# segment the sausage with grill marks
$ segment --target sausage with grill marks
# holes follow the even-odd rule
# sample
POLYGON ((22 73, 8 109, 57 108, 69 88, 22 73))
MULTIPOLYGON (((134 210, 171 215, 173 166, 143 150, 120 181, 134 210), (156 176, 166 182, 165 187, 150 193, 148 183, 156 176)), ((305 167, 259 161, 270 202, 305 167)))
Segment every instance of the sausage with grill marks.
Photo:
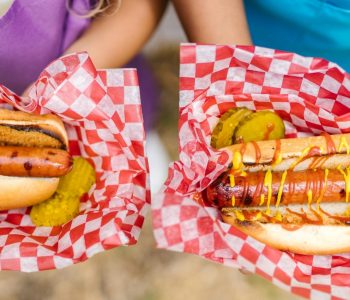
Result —
POLYGON ((59 177, 68 173, 72 167, 72 159, 69 153, 66 151, 58 149, 46 148, 18 147, 14 146, 4 146, 0 148, 0 175, 24 177, 59 177))
MULTIPOLYGON (((280 205, 297 204, 307 204, 311 195, 312 203, 317 201, 326 202, 338 202, 346 200, 346 185, 344 173, 336 169, 326 171, 319 169, 316 170, 308 170, 300 172, 291 171, 287 171, 284 184, 282 178, 283 172, 271 172, 271 192, 270 205, 276 205, 276 203, 281 183, 283 185, 280 197, 280 205)), ((268 185, 264 185, 266 172, 251 173, 247 172, 244 176, 235 176, 234 185, 230 185, 230 177, 229 173, 225 173, 212 183, 203 193, 204 198, 209 204, 220 208, 227 207, 253 207, 267 204, 268 196, 268 185), (261 195, 264 194, 264 203, 261 205, 261 195), (234 201, 231 200, 234 195, 234 201)))

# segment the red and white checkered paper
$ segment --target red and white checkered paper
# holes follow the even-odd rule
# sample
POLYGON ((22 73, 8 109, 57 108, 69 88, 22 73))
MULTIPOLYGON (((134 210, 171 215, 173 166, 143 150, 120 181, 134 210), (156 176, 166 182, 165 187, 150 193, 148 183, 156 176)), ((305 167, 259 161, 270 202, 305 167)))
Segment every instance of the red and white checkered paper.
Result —
POLYGON ((31 89, 27 98, 19 97, 5 87, 0 85, 0 100, 3 105, 34 113, 55 113, 64 120, 68 132, 71 155, 85 157, 96 169, 96 182, 81 205, 80 214, 71 221, 62 226, 52 227, 34 227, 29 216, 30 208, 5 211, 0 211, 0 270, 19 270, 27 272, 59 268, 83 261, 99 252, 123 245, 131 245, 137 242, 149 203, 149 189, 148 164, 145 154, 145 138, 137 73, 135 69, 96 70, 87 53, 77 53, 60 58, 49 65, 41 74, 31 89))
POLYGON ((153 198, 152 204, 154 231, 158 247, 196 254, 211 260, 258 274, 284 289, 301 296, 313 299, 350 299, 350 254, 327 256, 309 256, 283 252, 269 247, 247 236, 231 226, 222 222, 217 209, 203 206, 190 198, 193 193, 203 190, 226 169, 232 158, 230 153, 210 148, 211 133, 217 122, 219 116, 230 108, 244 106, 254 110, 271 109, 277 112, 284 120, 287 137, 317 134, 323 131, 331 133, 350 132, 350 75, 333 63, 317 58, 307 58, 291 53, 256 47, 203 45, 185 44, 181 46, 180 65, 180 80, 179 161, 174 162, 169 169, 169 174, 162 193, 153 198))

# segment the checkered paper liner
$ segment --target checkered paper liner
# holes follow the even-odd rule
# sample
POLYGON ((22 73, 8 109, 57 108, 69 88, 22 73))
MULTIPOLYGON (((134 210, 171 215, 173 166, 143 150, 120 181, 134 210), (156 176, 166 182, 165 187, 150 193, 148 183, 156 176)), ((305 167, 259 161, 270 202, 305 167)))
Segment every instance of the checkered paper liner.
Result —
POLYGON ((208 207, 193 200, 190 195, 204 189, 226 169, 232 158, 230 153, 210 148, 211 133, 222 113, 233 107, 247 107, 253 110, 271 109, 277 112, 284 120, 287 137, 304 136, 318 134, 323 131, 330 133, 350 132, 350 75, 333 63, 317 58, 308 58, 291 53, 258 47, 182 44, 180 54, 180 109, 179 132, 179 160, 170 165, 168 177, 162 192, 153 197, 152 206, 154 232, 158 247, 183 252, 196 254, 210 260, 258 274, 284 289, 303 297, 314 299, 350 299, 350 254, 327 256, 309 256, 279 251, 263 244, 244 234, 235 228, 222 222, 217 209, 208 207))
POLYGON ((77 53, 60 58, 49 65, 41 74, 30 90, 29 97, 21 98, 0 84, 0 100, 3 106, 12 107, 32 113, 55 113, 64 120, 68 132, 70 151, 72 155, 85 157, 93 166, 96 172, 96 183, 81 203, 80 214, 71 221, 61 226, 53 227, 34 227, 29 216, 30 209, 19 209, 0 212, 0 270, 18 270, 28 272, 62 268, 87 259, 95 254, 118 246, 136 244, 150 200, 148 169, 148 163, 145 153, 145 139, 137 74, 135 69, 96 70, 87 53, 77 53))

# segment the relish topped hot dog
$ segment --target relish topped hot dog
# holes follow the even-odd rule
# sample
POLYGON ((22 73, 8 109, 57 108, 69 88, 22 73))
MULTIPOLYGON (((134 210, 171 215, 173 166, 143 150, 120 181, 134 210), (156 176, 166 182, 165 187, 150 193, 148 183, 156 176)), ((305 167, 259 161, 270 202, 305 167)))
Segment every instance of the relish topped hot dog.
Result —
POLYGON ((280 139, 257 141, 251 140, 247 142, 226 146, 226 150, 232 152, 232 161, 227 171, 216 179, 207 189, 202 192, 202 197, 205 202, 220 209, 224 221, 235 226, 247 234, 267 244, 279 249, 305 254, 328 254, 339 253, 350 250, 350 193, 350 134, 343 134, 331 135, 324 133, 318 136, 300 138, 280 139))

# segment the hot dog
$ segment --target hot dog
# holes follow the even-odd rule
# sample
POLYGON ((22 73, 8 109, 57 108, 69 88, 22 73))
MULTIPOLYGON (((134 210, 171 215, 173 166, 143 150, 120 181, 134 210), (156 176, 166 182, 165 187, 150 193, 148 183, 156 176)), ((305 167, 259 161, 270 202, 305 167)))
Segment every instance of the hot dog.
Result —
POLYGON ((337 135, 321 134, 321 136, 253 142, 228 146, 226 150, 231 151, 233 159, 226 172, 217 178, 202 194, 204 202, 220 209, 223 220, 258 240, 276 248, 303 254, 331 254, 350 251, 350 184, 350 134, 341 134, 337 135))
POLYGON ((22 112, 0 109, 0 209, 9 209, 29 206, 38 203, 47 199, 56 191, 60 177, 68 173, 72 167, 72 159, 68 151, 68 138, 62 121, 57 117, 51 114, 43 115, 34 115, 22 112))
POLYGON ((21 147, 7 146, 0 146, 0 175, 11 176, 47 177, 59 177, 65 175, 70 169, 72 165, 72 159, 68 152, 60 149, 42 148, 21 147))
POLYGON ((221 176, 210 186, 206 189, 206 197, 215 205, 219 207, 243 207, 266 206, 267 211, 272 206, 276 206, 294 204, 312 204, 312 203, 349 201, 349 193, 346 193, 346 183, 343 174, 337 170, 327 170, 315 169, 296 172, 295 171, 275 172, 270 171, 253 173, 248 172, 243 175, 235 176, 234 185, 230 182, 230 174, 226 173, 221 176), (265 186, 266 180, 270 176, 270 180, 265 186))

